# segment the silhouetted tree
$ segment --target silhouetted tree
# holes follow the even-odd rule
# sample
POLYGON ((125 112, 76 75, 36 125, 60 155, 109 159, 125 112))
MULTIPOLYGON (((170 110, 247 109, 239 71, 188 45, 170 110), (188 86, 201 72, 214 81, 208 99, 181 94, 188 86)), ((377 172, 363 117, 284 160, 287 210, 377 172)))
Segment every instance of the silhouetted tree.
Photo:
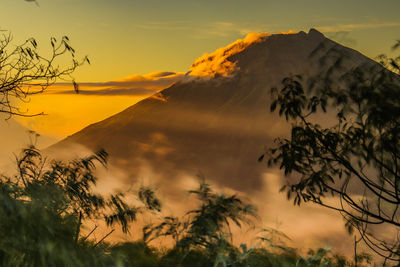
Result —
POLYGON ((127 204, 122 193, 113 194, 108 199, 92 191, 97 179, 93 172, 97 164, 106 165, 107 154, 103 151, 87 157, 66 162, 60 161, 47 162, 36 148, 30 147, 23 150, 17 161, 17 167, 18 173, 13 177, 1 176, 0 183, 0 243, 0 266, 113 266, 118 261, 110 253, 109 249, 103 241, 108 234, 99 240, 94 240, 90 238, 91 233, 83 237, 80 230, 84 222, 89 219, 100 220, 105 220, 109 226, 120 224, 124 233, 128 232, 130 223, 136 220, 138 214, 145 211, 146 207, 138 207, 127 204))
POLYGON ((162 236, 170 236, 176 241, 172 254, 176 253, 181 257, 178 261, 180 264, 189 258, 201 254, 215 264, 214 266, 224 266, 218 264, 235 261, 231 258, 236 254, 237 250, 231 242, 232 236, 230 229, 230 224, 233 223, 240 227, 245 223, 250 223, 250 218, 256 216, 256 210, 254 206, 243 201, 237 195, 230 195, 214 193, 208 183, 201 182, 198 189, 189 191, 192 194, 196 195, 200 202, 199 208, 187 212, 183 219, 179 219, 175 217, 167 216, 159 225, 147 225, 143 230, 144 240, 148 242, 162 236))
POLYGON ((283 79, 281 89, 272 89, 273 100, 271 104, 271 111, 278 110, 279 114, 292 122, 290 137, 276 139, 277 145, 269 151, 269 164, 278 164, 285 174, 292 177, 284 188, 289 198, 293 198, 295 204, 299 205, 303 202, 311 202, 340 212, 346 220, 346 225, 351 229, 357 229, 366 244, 378 254, 390 260, 400 261, 400 240, 399 236, 400 224, 399 209, 400 195, 400 95, 399 58, 393 59, 380 56, 380 64, 367 64, 356 67, 342 75, 337 75, 341 69, 340 64, 335 65, 315 79, 304 81, 299 75, 283 79), (322 125, 318 124, 316 113, 329 112, 322 125), (334 195, 334 200, 327 198, 334 195))
POLYGON ((41 93, 58 80, 67 80, 72 82, 76 91, 78 91, 78 86, 71 75, 77 67, 90 60, 86 57, 79 61, 75 56, 75 51, 70 44, 69 38, 66 35, 59 40, 53 37, 50 40, 50 51, 47 56, 39 52, 38 45, 35 39, 31 38, 27 39, 24 43, 18 45, 12 44, 12 37, 10 33, 0 33, 0 113, 4 113, 9 115, 30 116, 40 115, 38 114, 28 114, 18 109, 18 101, 26 101, 28 96, 41 93), (69 66, 64 63, 68 57, 71 62, 69 66))

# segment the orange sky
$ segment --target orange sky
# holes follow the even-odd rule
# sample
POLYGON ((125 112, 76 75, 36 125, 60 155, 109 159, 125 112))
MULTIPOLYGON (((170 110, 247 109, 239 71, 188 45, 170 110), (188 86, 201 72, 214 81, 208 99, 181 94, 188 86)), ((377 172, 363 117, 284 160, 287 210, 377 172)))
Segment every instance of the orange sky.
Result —
POLYGON ((80 84, 79 88, 80 93, 76 94, 73 88, 72 84, 56 84, 47 89, 46 93, 30 96, 28 102, 19 102, 20 111, 31 114, 44 113, 47 115, 32 117, 16 117, 14 118, 28 128, 33 130, 41 134, 60 139, 80 130, 86 126, 93 123, 104 119, 119 112, 145 98, 154 94, 158 91, 169 86, 184 75, 181 73, 156 72, 145 75, 135 75, 125 78, 103 83, 84 83, 80 84))
POLYGON ((133 75, 165 70, 169 71, 186 72, 196 58, 206 52, 211 52, 240 38, 251 32, 276 32, 292 30, 299 31, 315 28, 337 41, 352 47, 368 56, 373 57, 383 52, 388 53, 395 40, 399 38, 400 24, 398 13, 400 9, 400 1, 396 0, 308 0, 304 1, 292 0, 267 1, 263 0, 220 0, 216 1, 206 0, 171 0, 167 1, 157 0, 120 0, 116 1, 94 0, 38 0, 39 6, 34 3, 21 0, 0 0, 0 7, 2 14, 0 21, 0 30, 10 30, 16 43, 24 41, 29 37, 35 37, 43 50, 50 47, 49 37, 69 36, 72 46, 76 49, 78 57, 88 55, 92 62, 91 66, 85 66, 76 72, 75 77, 79 82, 103 82, 133 75))
POLYGON ((259 42, 272 34, 264 33, 250 33, 242 39, 239 39, 226 46, 218 49, 212 53, 205 53, 195 61, 187 74, 171 72, 155 72, 144 75, 135 75, 107 82, 81 83, 79 87, 80 94, 75 93, 71 84, 56 84, 49 88, 45 93, 31 96, 29 102, 20 102, 21 111, 33 114, 43 112, 48 115, 30 118, 24 117, 15 118, 28 128, 44 135, 60 139, 72 134, 93 123, 104 119, 119 112, 143 99, 152 95, 178 81, 183 81, 188 79, 212 77, 216 75, 228 76, 235 71, 236 65, 226 59, 231 55, 238 53, 253 43, 259 42))
MULTIPOLYGON (((103 119, 118 112, 175 81, 172 77, 155 77, 153 71, 171 71, 180 75, 190 70, 192 75, 207 76, 202 59, 211 55, 216 56, 219 61, 213 60, 213 66, 207 65, 214 72, 229 72, 235 67, 223 57, 219 57, 219 49, 252 32, 277 32, 293 30, 297 31, 315 28, 324 33, 327 37, 358 50, 370 57, 374 57, 381 53, 391 53, 390 48, 399 37, 400 21, 398 14, 400 7, 400 0, 356 0, 352 1, 340 0, 331 1, 309 0, 305 1, 287 0, 274 1, 252 0, 246 1, 236 0, 206 1, 188 0, 183 1, 177 0, 166 1, 156 0, 121 1, 75 0, 68 1, 58 0, 39 0, 39 6, 31 2, 12 0, 1 0, 0 9, 4 11, 0 19, 0 29, 12 32, 15 44, 25 41, 29 37, 36 37, 40 50, 45 53, 50 48, 49 41, 51 36, 59 37, 65 35, 69 36, 72 46, 77 50, 77 56, 89 56, 91 63, 80 68, 73 74, 76 80, 82 83, 81 88, 84 92, 77 96, 67 92, 60 94, 49 93, 31 98, 30 102, 21 105, 21 109, 33 112, 44 112, 50 115, 30 119, 24 118, 17 119, 23 124, 43 134, 61 138, 73 133, 87 125, 103 119), (197 57, 197 66, 190 67, 197 57), (89 91, 96 89, 95 93, 89 91)), ((51 89, 59 92, 60 87, 51 89)), ((246 38, 242 43, 246 44, 246 38)))

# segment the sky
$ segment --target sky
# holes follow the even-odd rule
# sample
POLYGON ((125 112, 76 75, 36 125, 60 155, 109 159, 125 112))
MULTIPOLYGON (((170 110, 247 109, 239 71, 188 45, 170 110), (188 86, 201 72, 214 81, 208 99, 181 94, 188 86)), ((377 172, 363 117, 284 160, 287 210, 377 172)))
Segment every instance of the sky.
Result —
MULTIPOLYGON (((251 32, 278 33, 282 31, 307 31, 311 28, 316 28, 330 38, 355 49, 372 58, 382 53, 391 53, 390 48, 400 36, 400 19, 398 15, 400 8, 400 0, 248 0, 168 0, 37 0, 38 4, 21 0, 1 0, 0 30, 11 31, 15 45, 31 37, 36 38, 44 54, 50 46, 49 41, 50 37, 68 36, 79 57, 88 56, 92 64, 83 66, 76 71, 74 76, 78 82, 96 84, 119 80, 136 75, 149 78, 149 73, 164 71, 180 73, 186 73, 194 61, 203 54, 211 52, 229 44, 251 32)), ((103 119, 135 103, 152 92, 143 90, 142 94, 119 95, 111 98, 99 95, 55 95, 49 94, 32 98, 28 104, 21 107, 30 111, 43 111, 49 115, 44 118, 30 120, 20 119, 23 124, 40 132, 59 138, 69 135, 90 123, 103 119)))
MULTIPOLYGON (((21 110, 28 113, 43 113, 47 115, 30 118, 14 117, 19 123, 46 136, 48 144, 62 139, 93 123, 117 113, 179 80, 204 53, 211 53, 219 48, 224 47, 254 32, 276 33, 302 30, 307 32, 311 28, 315 28, 333 40, 355 49, 372 58, 382 53, 391 54, 391 47, 400 37, 400 0, 167 0, 39 0, 35 3, 22 0, 0 0, 0 34, 10 32, 15 46, 30 37, 35 37, 44 55, 50 47, 50 37, 68 36, 79 57, 89 56, 91 64, 80 67, 73 75, 81 87, 81 93, 77 95, 70 84, 59 84, 49 89, 46 93, 34 96, 19 105, 21 110)), ((20 125, 12 124, 8 132, 0 127, 1 140, 14 139, 17 146, 26 136, 17 133, 20 125)), ((291 211, 285 214, 287 220, 311 227, 299 220, 300 212, 291 211)), ((280 214, 283 207, 287 210, 292 206, 288 204, 284 206, 263 206, 269 213, 280 214)), ((342 224, 330 218, 319 218, 314 219, 331 223, 330 229, 342 229, 342 224)), ((0 144, 4 153, 10 154, 4 147, 11 144, 0 144)), ((270 184, 276 193, 278 184, 270 184)), ((289 234, 297 231, 285 228, 289 234)))
POLYGON ((0 20, 0 28, 11 31, 16 40, 23 40, 29 37, 36 37, 42 46, 46 45, 49 38, 66 35, 70 37, 73 47, 82 55, 88 55, 93 63, 90 67, 82 68, 76 75, 80 81, 107 81, 136 74, 143 74, 156 71, 176 71, 185 72, 196 58, 205 52, 209 52, 228 44, 250 32, 276 32, 294 30, 305 30, 314 27, 372 57, 387 51, 396 39, 400 38, 400 19, 398 15, 400 4, 398 0, 250 0, 168 0, 38 0, 39 6, 34 3, 21 0, 1 0, 0 7, 2 13, 0 20))

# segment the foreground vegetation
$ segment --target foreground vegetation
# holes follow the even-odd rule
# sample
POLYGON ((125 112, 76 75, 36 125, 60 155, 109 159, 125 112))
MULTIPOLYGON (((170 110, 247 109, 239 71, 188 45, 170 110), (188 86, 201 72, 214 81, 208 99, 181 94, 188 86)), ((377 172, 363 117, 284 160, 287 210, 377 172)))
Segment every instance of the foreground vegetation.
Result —
MULTIPOLYGON (((297 179, 287 179, 287 184, 282 190, 287 192, 287 196, 297 205, 307 202, 333 210, 341 214, 350 230, 355 230, 359 240, 387 262, 393 261, 400 265, 400 219, 399 215, 400 201, 400 88, 400 57, 394 58, 380 57, 380 64, 365 63, 348 70, 347 54, 333 47, 324 52, 323 60, 333 60, 334 64, 316 77, 305 81, 299 76, 285 78, 280 89, 272 89, 271 111, 277 110, 291 125, 291 135, 287 138, 277 138, 275 147, 269 150, 269 164, 278 165, 284 172, 286 176, 295 176, 297 179), (328 114, 324 118, 325 122, 317 121, 316 116, 324 117, 324 113, 328 114), (338 199, 336 203, 328 202, 331 197, 338 199)), ((400 40, 392 49, 400 48, 400 40)), ((321 69, 327 66, 322 63, 321 69)))
MULTIPOLYGON (((256 215, 256 210, 254 206, 242 200, 237 196, 214 192, 208 184, 201 182, 196 190, 189 191, 199 199, 197 208, 189 211, 181 218, 169 216, 162 219, 158 224, 146 225, 143 229, 143 237, 140 241, 112 244, 106 242, 108 234, 96 240, 92 234, 96 229, 85 235, 81 233, 82 226, 89 220, 104 220, 109 227, 119 225, 126 234, 141 213, 158 213, 162 206, 152 189, 147 187, 139 188, 136 195, 139 204, 135 206, 127 204, 124 193, 117 193, 106 198, 91 191, 97 180, 93 172, 98 164, 106 164, 107 155, 103 150, 89 157, 66 162, 58 161, 48 162, 34 146, 23 150, 17 161, 17 174, 13 177, 2 176, 0 183, 0 224, 0 266, 7 266, 354 266, 352 261, 333 253, 328 249, 319 249, 302 256, 294 249, 287 247, 283 241, 286 237, 281 232, 265 229, 258 246, 249 248, 243 244, 238 247, 232 244, 232 237, 230 226, 234 224, 240 227, 251 224, 256 215), (171 248, 153 248, 150 243, 157 238, 169 238, 175 242, 171 248)), ((358 255, 358 262, 367 262, 371 259, 365 255, 358 255)))

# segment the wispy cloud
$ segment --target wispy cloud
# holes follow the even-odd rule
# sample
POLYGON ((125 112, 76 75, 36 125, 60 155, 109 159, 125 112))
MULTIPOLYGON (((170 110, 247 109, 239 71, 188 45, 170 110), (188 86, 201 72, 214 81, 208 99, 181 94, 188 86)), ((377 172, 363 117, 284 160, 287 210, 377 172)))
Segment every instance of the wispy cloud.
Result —
MULTIPOLYGON (((128 95, 135 96, 143 96, 151 94, 153 94, 157 91, 145 88, 133 88, 115 89, 107 88, 109 89, 89 90, 79 90, 79 94, 82 95, 93 95, 114 96, 121 95, 130 96, 128 95)), ((77 93, 73 90, 66 90, 62 91, 58 91, 57 94, 73 94, 77 93)))
POLYGON ((134 25, 138 28, 141 29, 158 31, 160 30, 169 31, 186 30, 190 30, 190 36, 196 39, 202 39, 218 37, 241 36, 254 32, 264 32, 274 26, 274 25, 267 24, 235 23, 228 21, 218 21, 199 23, 193 23, 189 21, 168 21, 166 22, 153 21, 134 25))
POLYGON ((383 28, 398 27, 400 26, 400 22, 385 22, 381 23, 368 23, 348 24, 340 24, 334 25, 322 26, 314 27, 319 31, 327 33, 332 32, 348 32, 353 30, 366 29, 374 29, 383 28))
POLYGON ((140 29, 151 30, 186 30, 191 29, 192 24, 191 26, 188 22, 180 21, 168 21, 164 22, 158 21, 152 21, 148 22, 139 24, 135 24, 136 27, 140 29))
POLYGON ((199 39, 215 37, 225 37, 237 35, 245 35, 249 33, 258 32, 264 32, 272 26, 270 25, 256 25, 245 23, 241 24, 224 21, 216 21, 214 22, 208 23, 196 29, 192 34, 193 37, 199 39))
POLYGON ((234 74, 236 68, 236 64, 228 60, 229 57, 242 51, 251 45, 262 41, 269 35, 265 33, 251 33, 246 35, 245 39, 239 39, 229 45, 225 47, 222 47, 210 54, 206 53, 197 59, 195 61, 192 65, 190 70, 188 74, 192 76, 199 77, 213 77, 217 76, 228 77, 234 74))
MULTIPOLYGON (((164 89, 170 86, 174 83, 181 80, 184 76, 184 73, 168 72, 156 72, 143 75, 134 75, 121 79, 105 82, 101 82, 79 83, 79 93, 83 95, 116 96, 120 95, 131 96, 144 96, 153 94, 160 90, 164 89)), ((70 84, 62 83, 58 83, 47 93, 56 94, 71 94, 75 92, 70 84)))

